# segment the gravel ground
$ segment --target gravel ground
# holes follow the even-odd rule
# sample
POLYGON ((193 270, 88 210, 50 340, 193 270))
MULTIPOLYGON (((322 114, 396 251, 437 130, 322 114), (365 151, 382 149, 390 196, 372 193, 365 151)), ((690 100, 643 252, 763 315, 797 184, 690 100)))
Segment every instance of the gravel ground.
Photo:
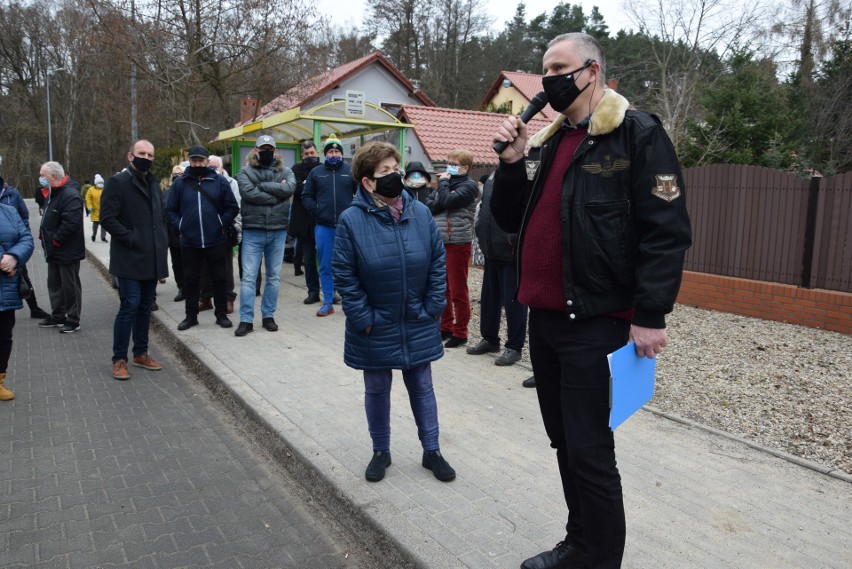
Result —
MULTIPOLYGON (((852 337, 840 333, 679 305, 668 318, 669 346, 659 358, 655 395, 650 406, 852 475, 852 337)), ((473 267, 469 280, 472 310, 469 332, 471 345, 479 341, 479 305, 482 271, 473 267)), ((529 366, 529 355, 525 349, 521 362, 529 366)))

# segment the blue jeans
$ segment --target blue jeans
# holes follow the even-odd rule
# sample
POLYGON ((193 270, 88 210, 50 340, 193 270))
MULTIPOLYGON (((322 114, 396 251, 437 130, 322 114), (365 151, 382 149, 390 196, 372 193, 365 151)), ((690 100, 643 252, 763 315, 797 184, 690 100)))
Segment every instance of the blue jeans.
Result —
MULTIPOLYGON (((408 392, 411 407, 418 430, 418 436, 425 452, 439 450, 439 428, 437 414, 437 404, 433 388, 430 362, 407 370, 402 370, 402 376, 408 392)), ((364 370, 365 392, 365 404, 368 426, 374 451, 390 450, 390 398, 392 379, 392 369, 385 370, 364 370)))
POLYGON ((331 264, 333 247, 336 233, 336 228, 322 225, 317 225, 315 231, 315 239, 319 265, 319 276, 323 297, 324 304, 332 304, 334 296, 334 284, 331 264))
POLYGON ((286 230, 275 230, 271 231, 251 229, 244 229, 241 246, 243 275, 241 279, 240 300, 240 322, 252 323, 254 316, 254 303, 258 274, 262 257, 265 257, 266 278, 261 301, 261 312, 262 318, 272 318, 276 310, 280 285, 280 274, 283 260, 286 236, 286 230))
POLYGON ((148 352, 148 347, 151 310, 155 299, 157 280, 138 280, 122 278, 118 278, 118 287, 120 299, 120 307, 114 323, 113 355, 112 362, 122 359, 128 360, 127 352, 132 334, 133 340, 133 354, 134 358, 148 352))

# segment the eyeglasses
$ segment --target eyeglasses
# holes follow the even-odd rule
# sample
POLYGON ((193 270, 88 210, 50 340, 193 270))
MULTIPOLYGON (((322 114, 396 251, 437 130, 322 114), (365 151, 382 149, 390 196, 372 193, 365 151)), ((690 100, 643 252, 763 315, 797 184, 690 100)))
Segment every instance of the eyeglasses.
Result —
POLYGON ((447 162, 448 166, 459 166, 461 165, 457 162, 447 162))

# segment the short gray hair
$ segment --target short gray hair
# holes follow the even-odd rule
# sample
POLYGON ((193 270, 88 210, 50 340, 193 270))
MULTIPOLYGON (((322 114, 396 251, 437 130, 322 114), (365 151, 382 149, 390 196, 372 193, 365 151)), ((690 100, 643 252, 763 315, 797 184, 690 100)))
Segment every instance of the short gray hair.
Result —
POLYGON ((218 162, 220 168, 223 166, 223 162, 221 157, 217 155, 210 155, 208 158, 208 164, 214 161, 214 160, 218 162))
POLYGON ((64 169, 60 163, 53 161, 48 161, 43 164, 42 167, 45 170, 46 174, 53 176, 61 180, 61 179, 65 177, 65 173, 64 169))
POLYGON ((600 83, 606 85, 606 63, 601 44, 592 36, 585 33, 577 32, 572 32, 558 35, 549 42, 547 46, 549 48, 563 41, 570 41, 578 53, 584 61, 593 60, 599 64, 600 68, 600 83))

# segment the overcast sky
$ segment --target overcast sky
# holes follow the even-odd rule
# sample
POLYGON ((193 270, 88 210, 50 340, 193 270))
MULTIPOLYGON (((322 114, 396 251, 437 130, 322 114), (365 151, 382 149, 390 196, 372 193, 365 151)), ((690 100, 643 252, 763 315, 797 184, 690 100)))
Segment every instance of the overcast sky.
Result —
MULTIPOLYGON (((365 0, 346 0, 346 9, 341 9, 341 0, 317 0, 317 6, 322 14, 329 17, 336 26, 361 26, 363 22, 364 12, 366 4, 365 0)), ((586 15, 590 14, 593 6, 598 6, 612 34, 621 29, 629 29, 633 27, 623 12, 621 0, 602 0, 597 1, 587 0, 565 0, 572 4, 581 4, 586 15)), ((493 26, 495 31, 502 30, 504 22, 512 18, 519 0, 486 0, 485 3, 494 22, 493 26)), ((556 3, 552 0, 525 0, 527 21, 544 12, 551 12, 556 3)))

